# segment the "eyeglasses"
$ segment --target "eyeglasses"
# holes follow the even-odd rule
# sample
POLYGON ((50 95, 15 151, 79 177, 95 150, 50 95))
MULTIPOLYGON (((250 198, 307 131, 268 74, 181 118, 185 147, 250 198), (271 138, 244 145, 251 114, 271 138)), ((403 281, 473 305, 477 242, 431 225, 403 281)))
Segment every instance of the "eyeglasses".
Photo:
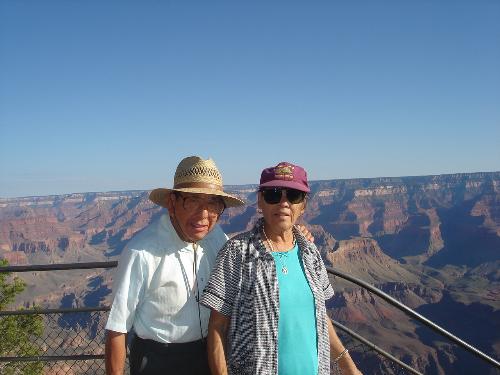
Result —
POLYGON ((206 207, 209 215, 216 216, 220 216, 223 212, 225 208, 225 205, 222 199, 216 197, 204 198, 194 195, 184 196, 179 193, 175 193, 176 197, 183 199, 183 208, 187 211, 194 212, 206 207))
POLYGON ((260 190, 263 196, 265 202, 269 204, 276 204, 280 202, 282 197, 282 192, 284 192, 287 200, 292 204, 297 204, 303 202, 306 196, 306 192, 294 189, 288 188, 266 188, 260 190))

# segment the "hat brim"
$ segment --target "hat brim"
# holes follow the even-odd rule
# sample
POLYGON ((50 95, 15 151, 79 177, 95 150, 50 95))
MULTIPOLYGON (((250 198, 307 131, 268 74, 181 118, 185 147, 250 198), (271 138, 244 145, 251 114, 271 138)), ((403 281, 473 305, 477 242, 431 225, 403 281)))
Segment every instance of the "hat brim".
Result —
POLYGON ((273 187, 281 187, 294 189, 308 193, 310 192, 310 189, 305 187, 304 184, 293 181, 277 180, 273 180, 259 185, 259 190, 260 188, 273 187))
POLYGON ((224 201, 226 207, 236 207, 245 205, 245 202, 236 197, 226 193, 222 191, 204 188, 184 188, 175 189, 157 188, 150 192, 149 199, 154 203, 167 209, 167 199, 169 195, 173 192, 182 192, 200 194, 214 195, 222 197, 224 201))

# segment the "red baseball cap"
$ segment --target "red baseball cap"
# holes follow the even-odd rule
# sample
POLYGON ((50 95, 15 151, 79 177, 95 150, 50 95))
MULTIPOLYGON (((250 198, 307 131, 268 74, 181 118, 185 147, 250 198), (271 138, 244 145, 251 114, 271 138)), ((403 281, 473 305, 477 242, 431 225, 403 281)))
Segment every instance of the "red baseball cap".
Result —
POLYGON ((278 165, 264 169, 261 174, 259 189, 269 187, 281 187, 290 188, 306 192, 310 192, 310 190, 307 179, 307 173, 302 167, 286 162, 280 162, 278 165))

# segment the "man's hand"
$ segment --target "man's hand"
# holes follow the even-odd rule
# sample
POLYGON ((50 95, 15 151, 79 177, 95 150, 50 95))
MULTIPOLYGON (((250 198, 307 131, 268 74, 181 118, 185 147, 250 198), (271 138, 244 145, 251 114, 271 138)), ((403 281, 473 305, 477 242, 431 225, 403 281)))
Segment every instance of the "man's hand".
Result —
POLYGON ((304 225, 298 224, 297 227, 301 233, 305 236, 308 241, 313 242, 314 242, 314 237, 311 233, 304 225))
POLYGON ((109 330, 106 331, 105 355, 106 375, 122 375, 124 372, 126 353, 126 334, 109 330))

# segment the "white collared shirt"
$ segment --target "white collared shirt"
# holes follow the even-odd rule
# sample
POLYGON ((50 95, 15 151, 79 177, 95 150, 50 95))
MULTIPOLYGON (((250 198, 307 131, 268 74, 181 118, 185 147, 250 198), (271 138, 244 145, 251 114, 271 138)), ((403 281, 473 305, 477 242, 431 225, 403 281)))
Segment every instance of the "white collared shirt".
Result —
MULTIPOLYGON (((180 343, 198 340, 207 335, 210 310, 198 304, 194 271, 194 251, 193 244, 185 242, 180 239, 172 225, 169 216, 165 214, 135 236, 127 245, 122 253, 114 280, 113 292, 114 296, 111 309, 105 329, 123 333, 129 332, 133 328, 139 337, 166 343, 180 343), (200 327, 199 311, 201 318, 201 334, 200 327)), ((196 250, 198 287, 200 299, 213 267, 218 252, 228 238, 217 224, 214 229, 199 243, 196 250)))

